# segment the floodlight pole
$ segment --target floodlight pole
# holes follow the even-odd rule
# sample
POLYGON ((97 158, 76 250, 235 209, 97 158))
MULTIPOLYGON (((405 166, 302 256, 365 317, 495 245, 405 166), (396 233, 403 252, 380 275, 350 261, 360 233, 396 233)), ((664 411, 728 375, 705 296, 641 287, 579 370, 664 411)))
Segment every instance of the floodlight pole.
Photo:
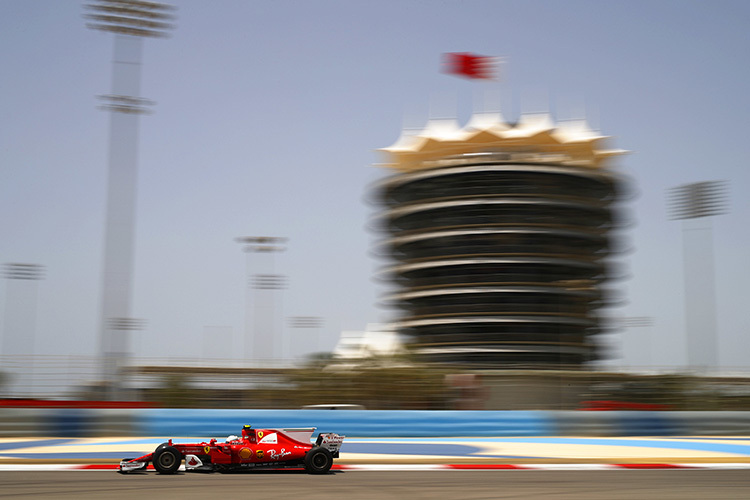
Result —
POLYGON ((129 334, 140 327, 140 321, 131 317, 132 281, 134 254, 135 212, 137 177, 138 115, 149 113, 147 106, 154 103, 140 97, 142 37, 165 37, 171 25, 173 7, 155 2, 138 0, 96 0, 84 7, 89 11, 85 16, 89 28, 115 34, 112 80, 112 94, 98 97, 105 103, 100 107, 110 112, 109 162, 102 287, 99 355, 101 360, 101 376, 107 399, 121 398, 121 384, 119 373, 130 353, 129 334))
MULTIPOLYGON (((246 265, 246 297, 244 355, 246 360, 260 361, 263 359, 274 360, 276 353, 275 345, 277 341, 274 329, 275 310, 275 304, 273 291, 286 288, 287 280, 285 276, 273 272, 273 254, 282 252, 286 250, 285 243, 289 240, 284 237, 250 236, 236 238, 235 241, 243 245, 242 250, 247 254, 246 265), (266 273, 251 274, 250 260, 251 253, 265 253, 271 256, 270 270, 266 273), (254 297, 254 329, 250 327, 251 322, 250 315, 251 290, 255 290, 254 297), (261 303, 261 298, 265 298, 268 302, 264 307, 261 303), (261 320, 263 316, 268 320, 265 326, 261 320)), ((283 326, 278 341, 280 345, 282 357, 284 357, 283 326)))
MULTIPOLYGON (((644 339, 638 339, 640 350, 645 353, 646 365, 651 365, 651 328, 654 324, 654 317, 640 316, 642 317, 623 317, 613 318, 613 322, 617 327, 622 329, 637 328, 646 328, 644 339)), ((623 368, 625 365, 626 358, 624 337, 623 337, 620 348, 622 351, 621 355, 623 368)))
POLYGON ((670 204, 671 218, 683 220, 683 251, 685 302, 685 314, 688 366, 693 369, 718 369, 718 349, 713 248, 711 224, 709 217, 726 213, 727 209, 727 183, 720 181, 705 181, 678 186, 670 190, 670 204))
POLYGON ((295 329, 313 329, 316 337, 315 342, 315 348, 317 352, 322 352, 320 329, 324 324, 324 320, 322 317, 312 316, 294 316, 289 318, 288 317, 289 326, 295 329))
POLYGON ((14 367, 20 365, 13 384, 8 384, 11 388, 16 387, 19 391, 12 395, 19 397, 34 397, 35 381, 35 328, 37 297, 37 281, 44 278, 44 267, 37 264, 15 263, 4 264, 3 275, 8 281, 5 301, 6 305, 5 309, 2 345, 2 355, 9 362, 19 359, 18 365, 12 363, 14 367))

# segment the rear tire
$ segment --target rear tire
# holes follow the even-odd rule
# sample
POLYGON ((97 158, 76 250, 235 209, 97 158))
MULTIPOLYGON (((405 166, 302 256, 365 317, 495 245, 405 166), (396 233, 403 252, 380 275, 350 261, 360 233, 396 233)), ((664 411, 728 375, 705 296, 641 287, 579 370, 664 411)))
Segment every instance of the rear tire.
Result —
POLYGON ((333 458, 331 454, 326 448, 316 447, 306 453, 304 461, 306 471, 311 474, 325 474, 331 469, 333 462, 333 458))
POLYGON ((180 466, 182 459, 181 453, 175 448, 170 446, 162 447, 160 446, 154 454, 152 459, 153 465, 157 472, 161 474, 172 474, 176 473, 180 466))

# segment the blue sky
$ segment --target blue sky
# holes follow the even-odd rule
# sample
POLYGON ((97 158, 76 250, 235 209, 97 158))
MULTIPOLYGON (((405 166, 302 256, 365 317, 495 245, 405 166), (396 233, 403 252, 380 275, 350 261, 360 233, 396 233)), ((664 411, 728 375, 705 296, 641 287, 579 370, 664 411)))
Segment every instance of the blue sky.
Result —
MULTIPOLYGON (((549 110, 558 120, 586 114, 592 126, 613 137, 612 146, 633 151, 613 164, 636 185, 637 196, 623 203, 632 225, 623 231, 632 250, 619 258, 629 279, 616 283, 626 300, 612 315, 654 317, 654 326, 625 332, 619 364, 682 367, 685 363, 681 223, 668 219, 666 190, 695 180, 729 180, 729 213, 713 219, 720 362, 725 367, 750 368, 749 256, 748 201, 750 150, 747 139, 750 5, 746 2, 616 1, 209 1, 177 1, 177 25, 170 38, 145 41, 141 95, 156 102, 155 113, 141 119, 133 315, 148 322, 132 345, 136 356, 199 357, 205 354, 206 333, 220 327, 226 347, 211 346, 212 353, 238 357, 245 313, 245 256, 233 238, 248 235, 288 236, 287 251, 275 257, 275 269, 290 278, 276 308, 278 317, 317 316, 324 318, 320 341, 301 338, 310 331, 282 329, 293 352, 333 346, 341 330, 356 330, 389 318, 390 312, 375 305, 384 288, 372 279, 381 262, 371 254, 376 235, 367 226, 376 208, 367 202, 368 186, 384 175, 375 149, 393 144, 404 125, 424 125, 436 101, 465 124, 483 91, 498 92, 505 117, 515 121, 521 111, 549 110), (505 57, 502 82, 489 85, 440 74, 441 53, 461 51, 505 57)), ((45 265, 45 279, 38 283, 35 324, 37 354, 94 354, 97 348, 109 121, 94 96, 110 92, 113 36, 85 28, 81 2, 0 0, 0 263, 27 262, 45 265)), ((5 318, 22 294, 2 285, 0 303, 5 318)), ((252 270, 268 266, 254 258, 252 270)))

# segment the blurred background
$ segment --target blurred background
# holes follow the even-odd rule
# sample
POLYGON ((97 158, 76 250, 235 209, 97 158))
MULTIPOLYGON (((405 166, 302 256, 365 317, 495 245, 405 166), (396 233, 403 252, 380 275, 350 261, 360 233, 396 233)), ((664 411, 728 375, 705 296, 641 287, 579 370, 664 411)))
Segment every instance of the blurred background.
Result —
POLYGON ((179 1, 168 7, 141 2, 75 2, 4 0, 0 5, 3 76, 0 95, 0 329, 0 388, 6 405, 29 401, 118 401, 153 406, 292 408, 313 404, 355 404, 371 409, 750 409, 750 315, 747 310, 750 236, 747 226, 750 148, 744 138, 748 108, 747 3, 544 1, 411 2, 179 1), (445 74, 443 54, 468 51, 494 57, 492 80, 445 74), (480 173, 455 170, 477 164, 475 154, 482 154, 480 173))

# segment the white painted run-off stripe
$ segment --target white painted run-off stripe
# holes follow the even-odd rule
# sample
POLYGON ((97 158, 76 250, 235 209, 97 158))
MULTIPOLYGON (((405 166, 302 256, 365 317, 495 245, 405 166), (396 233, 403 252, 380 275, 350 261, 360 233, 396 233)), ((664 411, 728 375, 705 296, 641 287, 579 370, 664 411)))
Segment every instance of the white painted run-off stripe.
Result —
POLYGON ((362 464, 360 465, 342 465, 340 469, 345 470, 388 471, 413 471, 436 470, 443 470, 450 469, 450 466, 442 464, 362 464))

